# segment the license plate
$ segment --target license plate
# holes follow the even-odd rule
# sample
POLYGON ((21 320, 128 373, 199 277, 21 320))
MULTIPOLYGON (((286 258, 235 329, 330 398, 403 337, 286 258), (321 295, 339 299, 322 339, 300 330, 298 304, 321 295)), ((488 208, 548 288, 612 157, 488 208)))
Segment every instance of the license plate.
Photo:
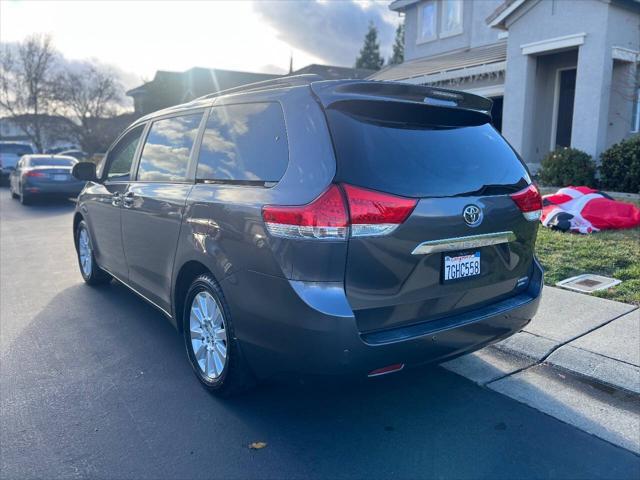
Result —
POLYGON ((454 256, 444 255, 443 272, 443 277, 444 281, 448 281, 481 275, 480 264, 480 251, 471 253, 454 256))
POLYGON ((54 174, 53 176, 53 180, 56 181, 63 181, 67 180, 67 175, 65 174, 54 174))

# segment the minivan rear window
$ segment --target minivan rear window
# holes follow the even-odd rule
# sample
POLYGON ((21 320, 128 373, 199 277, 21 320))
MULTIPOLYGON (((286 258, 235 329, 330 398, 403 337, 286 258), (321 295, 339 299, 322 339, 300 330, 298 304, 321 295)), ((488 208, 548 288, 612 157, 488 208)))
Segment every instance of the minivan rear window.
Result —
POLYGON ((489 117, 473 112, 418 105, 379 103, 378 108, 328 108, 327 117, 337 157, 337 180, 373 189, 410 197, 446 197, 450 196, 503 194, 519 190, 531 182, 525 166, 507 143, 488 122, 489 117))
POLYGON ((206 180, 247 183, 256 182, 278 182, 283 175, 288 165, 288 146, 283 111, 279 104, 274 102, 252 103, 214 106, 208 118, 200 149, 196 176, 198 180, 206 180))

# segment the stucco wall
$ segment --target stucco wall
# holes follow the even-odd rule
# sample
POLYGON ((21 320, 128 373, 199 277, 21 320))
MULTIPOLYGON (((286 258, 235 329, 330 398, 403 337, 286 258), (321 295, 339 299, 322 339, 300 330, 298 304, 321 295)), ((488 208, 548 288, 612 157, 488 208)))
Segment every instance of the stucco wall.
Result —
POLYGON ((544 57, 537 55, 523 55, 521 46, 527 44, 571 35, 584 33, 584 43, 579 46, 572 138, 572 146, 586 151, 597 158, 600 152, 607 147, 613 135, 609 132, 610 122, 610 94, 613 75, 612 47, 616 45, 638 50, 638 27, 640 16, 637 11, 622 9, 602 0, 574 1, 547 0, 531 2, 507 20, 509 35, 507 51, 507 67, 505 87, 505 101, 503 133, 528 163, 536 163, 548 151, 550 143, 550 126, 552 119, 548 98, 553 96, 555 72, 545 72, 544 57), (542 90, 538 87, 546 82, 550 87, 542 90), (540 76, 546 74, 551 78, 540 81, 540 76))
POLYGON ((608 25, 607 33, 609 44, 635 50, 640 50, 640 6, 634 9, 624 8, 619 4, 611 4, 607 21, 608 25))
MULTIPOLYGON (((614 61, 610 88, 611 94, 608 115, 608 128, 605 147, 607 148, 612 144, 617 143, 633 134, 631 130, 633 99, 635 95, 636 78, 638 65, 626 62, 614 61)), ((631 50, 640 51, 640 15, 617 5, 612 5, 608 19, 608 34, 609 45, 626 48, 631 50)))

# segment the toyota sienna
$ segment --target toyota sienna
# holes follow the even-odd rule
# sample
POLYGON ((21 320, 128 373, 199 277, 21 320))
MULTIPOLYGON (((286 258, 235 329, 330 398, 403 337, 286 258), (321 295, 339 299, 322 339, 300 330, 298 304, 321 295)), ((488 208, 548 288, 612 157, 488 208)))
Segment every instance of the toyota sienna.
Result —
POLYGON ((320 81, 313 75, 278 79, 228 90, 137 119, 113 144, 99 168, 84 161, 74 167, 74 176, 88 182, 78 199, 73 226, 80 271, 86 283, 96 285, 115 278, 163 312, 183 336, 189 361, 202 385, 223 395, 239 391, 257 379, 290 374, 377 376, 424 363, 447 360, 498 341, 522 329, 537 311, 542 285, 542 270, 533 253, 542 201, 523 162, 490 123, 491 100, 467 93, 398 83, 365 81, 320 81))

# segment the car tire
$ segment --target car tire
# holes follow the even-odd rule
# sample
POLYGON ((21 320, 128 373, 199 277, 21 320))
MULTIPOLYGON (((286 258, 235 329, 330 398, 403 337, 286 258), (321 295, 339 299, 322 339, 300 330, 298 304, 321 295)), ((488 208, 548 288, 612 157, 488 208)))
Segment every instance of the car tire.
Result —
POLYGON ((208 274, 203 274, 194 280, 186 294, 183 316, 183 335, 189 361, 196 376, 205 389, 219 396, 228 397, 245 391, 255 385, 255 380, 248 367, 234 335, 234 327, 229 308, 221 289, 213 277, 208 274), (202 307, 203 298, 208 306, 202 307), (220 355, 223 349, 225 356, 220 355), (200 317, 195 311, 200 311, 200 317))
POLYGON ((22 188, 19 195, 19 197, 20 203, 25 206, 29 205, 33 202, 32 201, 31 197, 26 194, 22 188))
POLYGON ((86 284, 93 286, 100 285, 109 282, 112 277, 105 271, 100 268, 97 263, 93 251, 92 242, 86 222, 83 220, 78 223, 75 233, 75 240, 78 262, 81 274, 86 284))

